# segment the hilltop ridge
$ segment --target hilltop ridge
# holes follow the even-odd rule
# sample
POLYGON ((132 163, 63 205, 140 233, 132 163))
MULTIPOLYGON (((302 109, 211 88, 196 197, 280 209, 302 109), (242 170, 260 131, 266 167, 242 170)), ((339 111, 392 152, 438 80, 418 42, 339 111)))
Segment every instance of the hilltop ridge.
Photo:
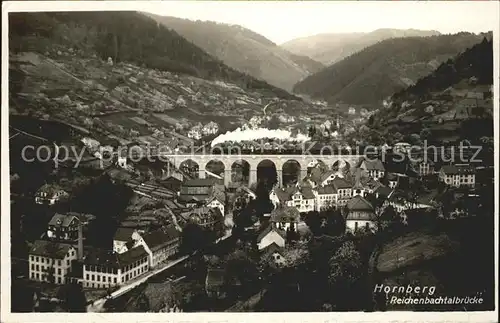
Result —
POLYGON ((376 105, 393 94, 413 84, 419 79, 429 74, 443 62, 481 41, 484 36, 470 33, 459 33, 454 35, 444 35, 425 37, 392 38, 382 41, 344 59, 306 78, 294 86, 294 93, 306 94, 314 98, 323 99, 331 103, 339 103, 376 105))
POLYGON ((331 65, 349 56, 381 41, 391 38, 416 37, 423 37, 440 35, 439 31, 429 30, 431 31, 412 29, 402 30, 400 29, 383 28, 367 33, 362 32, 344 33, 323 33, 294 39, 281 44, 281 47, 288 50, 293 53, 307 56, 326 65, 331 65))
POLYGON ((277 45, 272 41, 257 33, 241 26, 199 20, 195 21, 173 17, 145 14, 166 27, 175 31, 214 57, 216 57, 232 68, 248 74, 281 88, 291 90, 294 84, 304 78, 322 69, 324 65, 304 55, 293 54, 277 45))

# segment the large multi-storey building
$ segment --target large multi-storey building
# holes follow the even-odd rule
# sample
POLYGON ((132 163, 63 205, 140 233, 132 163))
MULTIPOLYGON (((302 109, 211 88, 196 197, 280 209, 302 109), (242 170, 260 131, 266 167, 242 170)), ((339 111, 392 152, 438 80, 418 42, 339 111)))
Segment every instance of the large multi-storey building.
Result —
POLYGON ((446 165, 441 167, 439 174, 439 179, 446 184, 451 186, 458 187, 462 186, 475 187, 475 170, 468 164, 457 164, 455 165, 446 165))
POLYGON ((36 240, 29 252, 29 277, 31 280, 40 281, 58 284, 65 284, 67 274, 71 271, 72 265, 72 261, 78 259, 77 250, 72 245, 68 244, 42 240, 36 240))
POLYGON ((154 268, 165 261, 170 257, 174 255, 179 251, 180 243, 180 233, 174 226, 168 226, 167 228, 154 231, 143 235, 138 241, 138 245, 143 246, 148 254, 150 268, 154 268))
POLYGON ((148 254, 143 246, 138 246, 120 254, 110 252, 98 249, 91 250, 86 256, 83 262, 83 286, 89 288, 106 288, 124 284, 137 277, 147 272, 149 268, 148 254))

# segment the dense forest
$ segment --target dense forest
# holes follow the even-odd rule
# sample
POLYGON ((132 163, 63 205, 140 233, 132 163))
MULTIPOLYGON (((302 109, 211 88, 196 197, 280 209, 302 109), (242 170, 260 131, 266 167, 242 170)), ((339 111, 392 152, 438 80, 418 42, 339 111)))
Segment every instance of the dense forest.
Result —
POLYGON ((196 21, 172 17, 147 14, 150 18, 175 31, 214 57, 219 59, 229 66, 256 78, 265 80, 269 83, 287 90, 291 90, 294 84, 305 77, 320 70, 323 65, 306 56, 293 55, 263 36, 239 25, 232 25, 208 21, 196 21))
POLYGON ((128 62, 152 68, 179 73, 183 73, 209 79, 218 79, 236 83, 244 88, 268 90, 280 97, 298 99, 285 91, 253 77, 230 68, 181 36, 142 14, 134 12, 40 12, 36 13, 11 13, 9 17, 9 32, 10 50, 14 52, 29 51, 44 53, 55 45, 67 46, 89 55, 94 54, 106 61, 110 56, 116 62, 128 62))
POLYGON ((294 92, 307 94, 315 98, 325 99, 330 102, 343 102, 353 104, 376 104, 413 83, 432 72, 441 63, 481 41, 484 35, 477 35, 469 33, 460 33, 452 35, 443 35, 428 37, 416 37, 388 39, 371 46, 359 52, 308 77, 294 86, 294 92))

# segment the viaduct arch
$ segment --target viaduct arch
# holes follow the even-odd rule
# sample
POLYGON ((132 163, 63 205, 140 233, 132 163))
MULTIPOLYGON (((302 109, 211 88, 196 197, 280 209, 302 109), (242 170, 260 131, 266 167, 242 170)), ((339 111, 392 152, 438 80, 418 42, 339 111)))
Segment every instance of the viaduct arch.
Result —
POLYGON ((234 162, 244 161, 249 164, 249 186, 257 181, 257 167, 261 161, 268 160, 274 163, 278 177, 278 184, 282 186, 283 165, 288 161, 296 161, 300 166, 300 179, 304 178, 307 174, 308 166, 312 165, 319 161, 324 163, 330 170, 335 163, 341 163, 350 167, 355 167, 364 156, 362 155, 238 155, 209 155, 205 154, 201 155, 192 154, 188 155, 165 155, 161 156, 164 160, 168 160, 177 168, 185 161, 190 159, 199 165, 199 178, 206 178, 206 166, 211 161, 220 161, 224 166, 224 184, 228 185, 231 180, 231 176, 234 162))

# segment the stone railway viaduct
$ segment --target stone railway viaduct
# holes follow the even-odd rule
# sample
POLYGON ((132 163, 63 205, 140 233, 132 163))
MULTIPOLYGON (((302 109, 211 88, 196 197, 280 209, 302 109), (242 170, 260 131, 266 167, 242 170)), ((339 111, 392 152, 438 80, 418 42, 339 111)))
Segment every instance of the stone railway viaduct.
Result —
POLYGON ((197 164, 199 168, 199 178, 205 178, 207 164, 212 161, 220 161, 224 166, 224 182, 227 186, 231 180, 231 176, 234 163, 245 161, 249 166, 249 186, 257 181, 257 169, 265 165, 260 165, 263 161, 270 162, 275 165, 279 185, 282 186, 283 182, 283 165, 289 161, 296 161, 300 166, 300 179, 304 178, 307 174, 307 170, 308 166, 319 161, 330 167, 337 163, 351 167, 356 166, 360 160, 364 158, 364 155, 296 155, 259 155, 255 154, 251 155, 209 154, 188 154, 184 155, 161 155, 162 159, 169 160, 176 168, 180 167, 182 163, 191 160, 197 164))

